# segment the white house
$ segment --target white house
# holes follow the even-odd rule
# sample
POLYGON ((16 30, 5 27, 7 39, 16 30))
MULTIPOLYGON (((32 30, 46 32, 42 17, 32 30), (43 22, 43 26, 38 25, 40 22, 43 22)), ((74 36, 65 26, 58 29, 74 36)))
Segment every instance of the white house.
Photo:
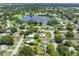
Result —
POLYGON ((29 40, 30 39, 33 39, 34 38, 34 34, 32 34, 28 35, 29 40))
POLYGON ((12 35, 15 37, 19 37, 19 33, 17 32, 16 32, 12 35))
POLYGON ((74 47, 69 47, 69 51, 72 51, 72 49, 75 53, 76 51, 74 47))
POLYGON ((2 45, 1 48, 2 51, 6 51, 9 47, 8 45, 2 45))
POLYGON ((34 39, 30 39, 32 40, 27 41, 27 43, 34 43, 35 42, 34 39))

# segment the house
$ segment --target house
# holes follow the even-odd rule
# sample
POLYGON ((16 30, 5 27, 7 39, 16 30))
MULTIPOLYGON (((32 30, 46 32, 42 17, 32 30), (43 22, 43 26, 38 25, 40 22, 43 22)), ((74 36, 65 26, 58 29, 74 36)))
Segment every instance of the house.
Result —
POLYGON ((62 38, 65 38, 65 35, 61 33, 62 34, 60 34, 62 38))
POLYGON ((7 35, 7 33, 0 33, 0 37, 3 36, 7 35))
POLYGON ((8 28, 6 31, 7 32, 11 32, 8 28))
POLYGON ((68 40, 63 40, 62 43, 63 45, 67 43, 65 42, 68 42, 68 40))
POLYGON ((44 44, 43 48, 46 52, 47 48, 47 44, 44 44))
POLYGON ((47 36, 45 34, 41 34, 42 38, 43 37, 47 36))
POLYGON ((29 29, 30 27, 29 26, 25 26, 25 29, 29 29))
POLYGON ((77 33, 77 30, 75 29, 72 30, 74 31, 72 32, 77 33))
POLYGON ((27 44, 26 44, 25 46, 31 46, 27 44))
POLYGON ((16 37, 14 38, 19 37, 19 33, 17 32, 16 31, 13 35, 13 37, 16 37))
POLYGON ((16 24, 17 31, 18 29, 19 31, 20 25, 16 24))
POLYGON ((2 45, 1 48, 2 51, 6 51, 9 47, 9 45, 2 45))
POLYGON ((34 38, 34 34, 32 34, 28 35, 29 40, 30 39, 33 39, 34 38))
POLYGON ((78 44, 79 43, 79 39, 77 39, 78 44))
POLYGON ((35 42, 34 39, 32 39, 26 42, 29 44, 33 44, 35 42))
POLYGON ((72 51, 72 49, 75 53, 76 51, 74 47, 69 47, 69 51, 72 51))

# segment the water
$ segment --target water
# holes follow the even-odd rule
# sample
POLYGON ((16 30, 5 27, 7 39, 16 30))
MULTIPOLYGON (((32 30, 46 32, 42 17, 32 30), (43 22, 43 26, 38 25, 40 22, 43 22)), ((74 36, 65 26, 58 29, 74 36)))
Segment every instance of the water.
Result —
POLYGON ((36 23, 40 23, 40 22, 44 24, 48 24, 47 23, 50 19, 50 17, 44 16, 35 16, 29 17, 31 16, 26 16, 22 17, 22 20, 26 22, 32 20, 38 22, 36 23))

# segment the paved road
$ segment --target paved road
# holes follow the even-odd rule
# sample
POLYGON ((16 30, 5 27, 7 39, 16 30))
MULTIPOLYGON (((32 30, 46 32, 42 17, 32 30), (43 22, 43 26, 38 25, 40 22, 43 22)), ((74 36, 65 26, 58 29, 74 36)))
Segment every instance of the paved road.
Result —
POLYGON ((17 44, 11 55, 11 56, 16 55, 19 48, 23 40, 23 36, 17 44))
POLYGON ((46 52, 47 48, 46 49, 47 45, 48 44, 46 34, 43 42, 44 44, 44 49, 46 52))
POLYGON ((54 40, 54 31, 52 31, 50 32, 51 36, 52 40, 53 40, 53 44, 55 49, 55 51, 57 51, 56 48, 57 48, 57 44, 54 40))

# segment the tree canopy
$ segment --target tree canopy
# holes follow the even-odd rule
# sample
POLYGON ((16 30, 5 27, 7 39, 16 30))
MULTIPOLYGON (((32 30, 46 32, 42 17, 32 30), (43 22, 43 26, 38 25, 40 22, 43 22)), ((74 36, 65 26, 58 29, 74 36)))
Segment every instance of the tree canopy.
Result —
POLYGON ((21 56, 33 56, 34 54, 34 52, 31 47, 25 46, 23 46, 19 51, 18 55, 21 56))
POLYGON ((2 36, 0 39, 0 44, 12 45, 13 45, 14 41, 12 36, 10 35, 4 35, 6 36, 2 36))

